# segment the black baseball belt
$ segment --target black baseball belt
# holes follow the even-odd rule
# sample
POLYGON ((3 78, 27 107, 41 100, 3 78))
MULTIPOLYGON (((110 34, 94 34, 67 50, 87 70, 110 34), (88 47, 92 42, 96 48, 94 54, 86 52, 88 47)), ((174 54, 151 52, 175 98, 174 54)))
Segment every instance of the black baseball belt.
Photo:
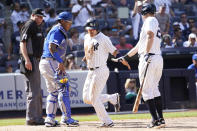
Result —
POLYGON ((96 67, 94 68, 90 68, 88 69, 92 71, 98 69, 100 67, 96 67))

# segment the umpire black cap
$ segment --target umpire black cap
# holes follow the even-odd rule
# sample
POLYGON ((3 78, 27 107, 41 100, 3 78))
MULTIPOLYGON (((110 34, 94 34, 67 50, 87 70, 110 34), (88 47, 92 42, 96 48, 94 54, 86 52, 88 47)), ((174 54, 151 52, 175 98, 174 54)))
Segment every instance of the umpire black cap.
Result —
POLYGON ((147 13, 154 14, 156 12, 156 8, 154 4, 150 3, 144 3, 141 10, 141 14, 144 15, 149 14, 147 13))
POLYGON ((97 20, 94 18, 89 18, 86 22, 85 28, 86 30, 93 29, 98 30, 99 29, 99 25, 97 20))

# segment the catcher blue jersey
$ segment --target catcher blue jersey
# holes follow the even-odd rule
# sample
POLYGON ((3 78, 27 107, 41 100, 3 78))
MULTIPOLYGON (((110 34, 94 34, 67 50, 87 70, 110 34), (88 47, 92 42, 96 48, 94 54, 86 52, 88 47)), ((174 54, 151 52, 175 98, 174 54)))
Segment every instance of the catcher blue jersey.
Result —
POLYGON ((49 44, 52 43, 58 46, 57 48, 57 52, 60 56, 64 56, 66 52, 67 45, 66 38, 67 34, 65 30, 64 31, 63 27, 58 24, 59 25, 54 26, 49 32, 47 35, 47 37, 45 39, 43 50, 42 58, 43 57, 47 57, 48 59, 48 57, 52 58, 53 57, 49 50, 49 44))

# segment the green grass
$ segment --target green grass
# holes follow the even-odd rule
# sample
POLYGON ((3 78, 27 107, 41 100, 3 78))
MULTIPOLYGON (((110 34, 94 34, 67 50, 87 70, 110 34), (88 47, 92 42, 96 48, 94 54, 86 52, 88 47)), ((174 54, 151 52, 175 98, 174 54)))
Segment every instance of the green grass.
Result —
MULTIPOLYGON (((148 113, 144 113, 146 114, 132 114, 116 115, 110 115, 110 116, 113 120, 117 120, 132 119, 150 119, 150 114, 148 113)), ((197 117, 197 111, 186 111, 184 112, 176 112, 164 113, 164 117, 166 118, 170 118, 187 117, 197 117)), ((0 119, 0 126, 17 125, 24 125, 25 123, 25 118, 10 118, 8 119, 0 119)), ((73 116, 73 118, 78 120, 81 121, 97 121, 98 119, 96 115, 95 114, 93 115, 77 115, 73 116)), ((60 120, 60 117, 56 117, 57 120, 60 120)))

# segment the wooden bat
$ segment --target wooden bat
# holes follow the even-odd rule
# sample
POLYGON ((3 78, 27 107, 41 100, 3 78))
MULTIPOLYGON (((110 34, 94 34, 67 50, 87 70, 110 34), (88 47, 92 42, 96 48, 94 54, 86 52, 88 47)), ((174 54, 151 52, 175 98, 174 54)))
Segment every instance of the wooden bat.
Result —
POLYGON ((143 86, 144 84, 144 82, 146 75, 149 64, 149 62, 148 62, 145 69, 144 76, 143 81, 142 79, 142 84, 141 84, 136 98, 133 108, 133 113, 136 113, 138 111, 139 105, 141 99, 143 86))

